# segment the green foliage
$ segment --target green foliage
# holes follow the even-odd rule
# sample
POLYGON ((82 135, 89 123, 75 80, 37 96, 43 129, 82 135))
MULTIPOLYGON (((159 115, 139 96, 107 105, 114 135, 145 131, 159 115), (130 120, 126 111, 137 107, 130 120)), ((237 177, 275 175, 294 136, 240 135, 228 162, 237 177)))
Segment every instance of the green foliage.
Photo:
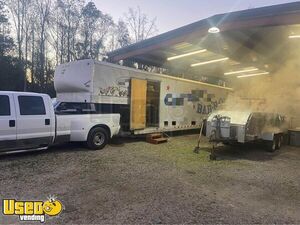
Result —
POLYGON ((86 25, 90 24, 88 23, 92 23, 96 20, 101 17, 102 13, 101 11, 97 9, 97 8, 93 2, 88 2, 86 6, 82 9, 82 15, 85 21, 86 25))
POLYGON ((81 13, 80 34, 75 46, 77 59, 86 59, 90 58, 100 60, 100 56, 104 53, 100 51, 105 49, 105 41, 108 36, 110 30, 114 25, 112 18, 108 15, 103 13, 97 8, 93 2, 88 2, 82 9, 81 13))
POLYGON ((6 23, 8 21, 5 11, 5 5, 3 0, 0 0, 0 24, 6 23))
POLYGON ((48 93, 53 97, 55 94, 53 82, 54 72, 56 65, 65 63, 76 60, 85 59, 103 60, 108 52, 131 44, 135 39, 132 35, 132 29, 137 30, 144 30, 138 34, 144 38, 148 37, 155 27, 152 21, 148 20, 146 15, 142 14, 140 10, 136 14, 133 10, 131 16, 115 24, 111 16, 103 12, 97 8, 93 1, 77 0, 0 0, 0 90, 21 90, 48 93), (29 75, 29 81, 25 82, 25 70, 29 75), (139 24, 129 24, 128 19, 132 22, 139 21, 139 24), (13 35, 10 36, 10 26, 12 26, 13 35))
POLYGON ((131 44, 131 40, 130 36, 129 31, 126 24, 123 20, 119 20, 117 27, 118 32, 117 35, 117 41, 120 47, 124 47, 129 45, 131 44))
POLYGON ((0 56, 2 57, 6 55, 13 50, 14 44, 13 39, 7 36, 0 33, 0 56))
POLYGON ((13 40, 12 38, 8 36, 9 31, 9 27, 8 21, 7 12, 5 8, 5 2, 2 0, 0 0, 0 56, 3 56, 7 54, 13 49, 14 45, 13 40))
POLYGON ((0 0, 0 90, 10 90, 19 91, 23 90, 24 76, 23 70, 21 65, 17 58, 8 55, 14 50, 14 44, 13 40, 9 35, 9 27, 7 13, 5 6, 5 1, 0 0))
POLYGON ((0 90, 15 91, 21 91, 23 90, 24 78, 24 73, 22 67, 19 62, 17 58, 8 56, 1 56, 0 59, 0 90))

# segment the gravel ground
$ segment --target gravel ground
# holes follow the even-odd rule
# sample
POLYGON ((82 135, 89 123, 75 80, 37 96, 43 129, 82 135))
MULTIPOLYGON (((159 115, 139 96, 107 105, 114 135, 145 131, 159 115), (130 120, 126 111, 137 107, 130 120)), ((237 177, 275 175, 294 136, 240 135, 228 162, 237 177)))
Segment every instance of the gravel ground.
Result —
MULTIPOLYGON (((87 151, 83 147, 74 144, 54 147, 48 151, 36 153, 29 153, 0 157, 0 198, 13 198, 19 200, 46 200, 47 196, 54 195, 63 203, 65 210, 57 217, 49 219, 45 223, 72 224, 178 224, 186 223, 191 224, 292 224, 300 224, 300 149, 287 146, 275 153, 268 153, 263 149, 256 146, 228 147, 220 147, 217 153, 219 159, 214 162, 209 161, 209 145, 205 140, 202 146, 202 150, 199 155, 192 153, 198 135, 187 135, 171 138, 167 144, 157 145, 148 144, 139 139, 122 140, 114 143, 101 151, 87 151)), ((0 215, 0 224, 18 223, 18 217, 4 217, 0 215)))

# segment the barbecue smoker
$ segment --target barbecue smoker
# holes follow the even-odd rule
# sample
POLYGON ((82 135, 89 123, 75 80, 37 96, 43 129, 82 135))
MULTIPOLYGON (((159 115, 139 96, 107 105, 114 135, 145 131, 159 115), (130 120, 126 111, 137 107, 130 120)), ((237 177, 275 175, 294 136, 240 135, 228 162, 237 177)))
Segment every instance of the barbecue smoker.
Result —
POLYGON ((266 144, 268 150, 272 152, 278 149, 280 149, 283 142, 283 138, 288 126, 283 116, 276 114, 271 113, 253 112, 229 111, 216 111, 210 115, 207 121, 207 125, 206 136, 209 138, 210 142, 217 143, 222 143, 226 145, 237 143, 262 142, 266 144))

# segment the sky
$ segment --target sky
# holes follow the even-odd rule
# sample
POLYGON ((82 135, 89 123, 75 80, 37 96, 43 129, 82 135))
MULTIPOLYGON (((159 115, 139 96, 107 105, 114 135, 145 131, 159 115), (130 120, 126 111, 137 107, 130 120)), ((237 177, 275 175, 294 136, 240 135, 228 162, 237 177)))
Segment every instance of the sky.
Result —
POLYGON ((251 8, 255 8, 269 5, 280 4, 291 2, 295 2, 295 0, 223 0, 93 0, 99 9, 105 13, 110 14, 116 22, 120 18, 122 18, 129 7, 135 7, 140 6, 141 10, 151 18, 157 18, 157 22, 158 34, 163 33, 211 16, 217 14, 246 9, 251 8))

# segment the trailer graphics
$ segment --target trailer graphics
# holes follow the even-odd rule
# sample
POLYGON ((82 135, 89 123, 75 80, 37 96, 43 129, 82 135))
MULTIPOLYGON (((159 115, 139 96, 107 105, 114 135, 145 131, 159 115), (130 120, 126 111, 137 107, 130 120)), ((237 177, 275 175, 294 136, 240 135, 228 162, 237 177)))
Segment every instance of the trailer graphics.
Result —
POLYGON ((122 130, 129 131, 135 134, 144 134, 148 133, 170 131, 192 129, 196 129, 200 127, 203 119, 211 112, 215 110, 226 98, 228 94, 232 89, 215 85, 159 74, 139 70, 109 63, 90 60, 81 60, 58 66, 55 72, 55 87, 57 94, 57 98, 58 102, 93 103, 97 104, 100 109, 109 108, 114 113, 120 113, 122 130), (88 86, 84 85, 88 82, 88 86))
POLYGON ((111 86, 105 87, 99 87, 99 91, 98 94, 99 96, 103 96, 122 97, 129 97, 129 93, 130 79, 126 78, 120 78, 117 80, 113 80, 115 79, 110 80, 111 83, 115 85, 111 86))
POLYGON ((193 104, 193 109, 197 111, 197 113, 205 115, 207 115, 211 113, 218 108, 219 105, 225 102, 225 98, 221 98, 217 99, 215 95, 216 94, 209 94, 208 95, 207 90, 192 90, 192 94, 179 94, 179 96, 176 94, 172 94, 170 93, 166 95, 164 101, 166 106, 185 106, 185 104, 193 104))

